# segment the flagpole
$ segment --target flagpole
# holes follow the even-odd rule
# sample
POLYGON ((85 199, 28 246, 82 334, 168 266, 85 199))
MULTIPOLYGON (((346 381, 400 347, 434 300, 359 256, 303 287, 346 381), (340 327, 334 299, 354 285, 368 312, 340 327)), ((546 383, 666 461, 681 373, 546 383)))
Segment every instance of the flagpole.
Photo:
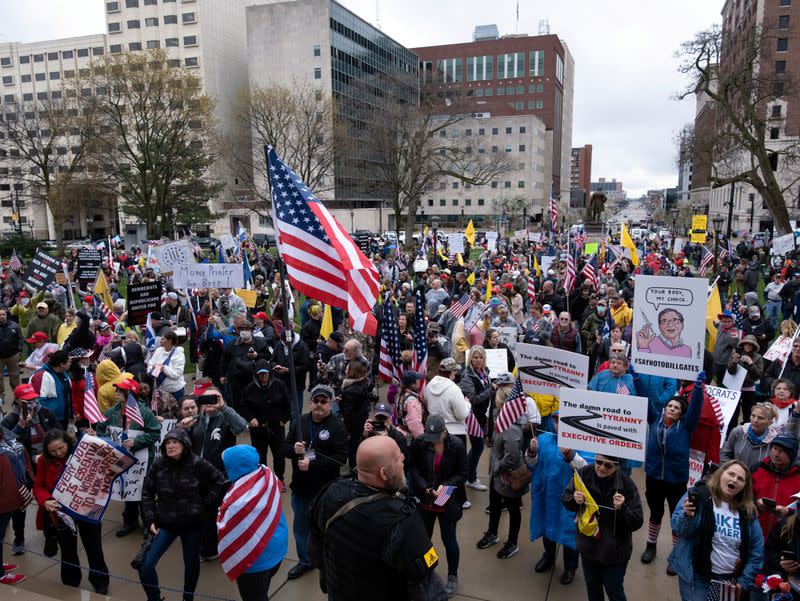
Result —
MULTIPOLYGON (((789 361, 791 357, 791 350, 789 354, 786 359, 783 363, 778 379, 782 378, 786 365, 789 361)), ((792 344, 797 337, 800 332, 800 324, 796 329, 794 334, 792 338, 792 344)), ((791 349, 791 343, 789 348, 791 349)))

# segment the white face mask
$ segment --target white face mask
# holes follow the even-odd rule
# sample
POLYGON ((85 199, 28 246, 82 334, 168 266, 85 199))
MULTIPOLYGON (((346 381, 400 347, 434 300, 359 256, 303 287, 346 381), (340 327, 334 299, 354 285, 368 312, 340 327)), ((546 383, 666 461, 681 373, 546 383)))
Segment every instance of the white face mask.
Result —
POLYGON ((27 306, 29 304, 30 300, 29 298, 22 298, 21 297, 20 302, 23 306, 27 306))
POLYGON ((599 315, 604 315, 606 311, 606 307, 604 306, 597 306, 597 311, 599 315))

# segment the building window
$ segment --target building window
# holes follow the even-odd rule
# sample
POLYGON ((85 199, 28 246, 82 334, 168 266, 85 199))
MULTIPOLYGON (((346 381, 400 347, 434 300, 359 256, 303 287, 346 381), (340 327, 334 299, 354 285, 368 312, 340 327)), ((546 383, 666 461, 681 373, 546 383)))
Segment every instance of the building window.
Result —
POLYGON ((11 66, 11 58, 9 57, 4 57, 0 58, 0 66, 11 66))
POLYGON ((452 189, 458 189, 458 183, 457 181, 453 181, 451 185, 452 189))
POLYGON ((788 38, 778 38, 777 41, 777 51, 780 52, 784 52, 788 50, 788 38))
POLYGON ((519 152, 524 152, 526 151, 526 147, 524 144, 520 144, 518 148, 519 152))
POLYGON ((512 132, 512 127, 506 127, 505 129, 505 133, 507 134, 511 134, 512 132))
POLYGON ((458 199, 452 199, 452 206, 458 206, 458 199))
MULTIPOLYGON (((492 181, 491 184, 491 188, 496 189, 498 186, 498 182, 494 181, 492 181)), ((479 202, 480 204, 480 201, 479 202)))
POLYGON ((2 79, 2 83, 5 85, 12 85, 13 83, 13 76, 3 76, 2 79))
POLYGON ((107 2, 106 4, 106 8, 108 13, 118 12, 119 10, 119 2, 107 2))
POLYGON ((24 93, 23 96, 23 101, 28 102, 33 101, 33 94, 31 93, 24 93))
POLYGON ((480 198, 478 200, 478 206, 484 206, 485 202, 484 203, 484 199, 480 198))
POLYGON ((792 6, 791 5, 791 0, 780 0, 779 2, 779 6, 784 7, 792 6))
POLYGON ((484 136, 485 134, 485 129, 483 128, 479 128, 478 131, 478 135, 480 136, 484 136))
POLYGON ((526 126, 520 126, 519 129, 519 133, 521 134, 525 134, 526 132, 526 126))
POLYGON ((789 27, 789 15, 782 15, 778 17, 778 29, 788 29, 789 27))
POLYGON ((197 46, 197 36, 192 35, 194 36, 184 36, 183 41, 185 47, 190 47, 197 46))
POLYGON ((34 62, 43 62, 44 60, 44 55, 42 54, 33 54, 34 62))
POLYGON ((48 99, 48 95, 47 92, 38 92, 37 95, 37 100, 43 101, 48 99))
POLYGON ((34 76, 36 81, 45 81, 46 77, 45 73, 35 73, 34 76))
POLYGON ((498 96, 502 96, 505 95, 505 88, 501 87, 500 86, 497 90, 497 94, 498 96))
POLYGON ((62 92, 58 90, 51 92, 51 97, 53 100, 57 100, 62 98, 62 92))
POLYGON ((54 72, 50 72, 49 75, 49 79, 52 80, 59 80, 60 78, 60 72, 56 72, 58 71, 54 72))
POLYGON ((128 20, 127 23, 127 28, 130 29, 139 29, 140 27, 140 21, 138 20, 128 20))
POLYGON ((512 145, 509 144, 505 146, 505 152, 512 152, 512 145))
POLYGON ((487 97, 491 97, 493 94, 493 88, 489 87, 490 88, 486 88, 484 94, 487 97))
POLYGON ((313 48, 313 56, 318 57, 322 56, 321 55, 321 49, 320 45, 314 45, 313 48))
POLYGON ((493 128, 492 129, 492 135, 498 135, 499 131, 499 128, 495 127, 493 128))
POLYGON ((515 93, 515 89, 514 86, 508 86, 506 89, 506 95, 512 95, 515 93))
POLYGON ((26 74, 21 76, 21 82, 24 83, 30 83, 32 80, 32 78, 30 74, 26 74))
POLYGON ((466 198, 465 200, 464 198, 464 205, 467 206, 471 206, 472 202, 470 198, 466 198))
POLYGON ((446 206, 446 199, 440 199, 439 202, 439 206, 443 206, 442 207, 446 206))
POLYGON ((321 79, 322 75, 322 71, 321 68, 314 68, 314 79, 321 79))
POLYGON ((529 101, 528 102, 528 109, 535 109, 536 104, 535 101, 531 100, 529 101))
POLYGON ((49 52, 47 55, 47 59, 50 61, 54 61, 58 60, 59 57, 58 52, 49 52))
POLYGON ((109 33, 112 33, 121 32, 121 24, 118 22, 112 22, 108 24, 108 29, 109 33))
POLYGON ((64 77, 68 79, 74 78, 75 74, 75 71, 73 70, 65 70, 64 73, 64 77))
POLYGON ((126 7, 129 8, 138 8, 139 6, 139 1, 137 0, 126 0, 126 7))
POLYGON ((504 188, 511 188, 511 181, 505 181, 504 184, 504 188))
POLYGON ((524 86, 516 86, 515 92, 517 93, 515 94, 523 94, 524 92, 524 86))
POLYGON ((517 101, 519 102, 515 102, 514 105, 515 110, 523 110, 524 106, 524 102, 522 101, 517 101))
POLYGON ((196 57, 186 57, 184 63, 186 67, 197 67, 198 65, 198 58, 196 57))
POLYGON ((21 55, 23 56, 19 56, 19 63, 22 64, 29 64, 30 62, 30 56, 28 55, 21 55))
POLYGON ((182 22, 185 23, 192 23, 196 21, 195 12, 190 12, 192 13, 183 13, 182 16, 182 22))
POLYGON ((152 5, 157 5, 157 0, 144 0, 144 4, 145 6, 152 5))
POLYGON ((786 69, 786 61, 781 60, 775 62, 775 73, 777 74, 781 74, 785 73, 786 69))
POLYGON ((437 80, 441 83, 446 83, 461 82, 463 78, 462 70, 463 66, 463 62, 461 58, 454 58, 450 59, 442 59, 437 61, 437 80))
POLYGON ((95 56, 100 56, 104 54, 104 48, 102 47, 93 47, 92 50, 92 55, 95 56))
POLYGON ((782 114, 782 109, 781 105, 773 105, 771 114, 772 118, 781 118, 782 114))
POLYGON ((525 188, 525 184, 524 180, 519 180, 517 186, 519 188, 525 188))
POLYGON ((73 52, 72 50, 62 51, 62 58, 65 59, 72 59, 73 57, 73 52))
POLYGON ((160 41, 158 40, 150 40, 146 42, 146 47, 149 49, 156 49, 160 48, 160 41))
POLYGON ((778 97, 782 96, 784 95, 785 85, 784 87, 784 82, 774 82, 773 85, 773 96, 778 97))
POLYGON ((180 59, 168 59, 167 64, 170 67, 179 67, 180 65, 180 59))
POLYGON ((467 57, 467 66, 466 81, 487 81, 493 79, 493 71, 494 57, 490 55, 483 56, 467 57))
POLYGON ((544 51, 531 51, 529 54, 529 77, 536 77, 544 75, 544 51))
POLYGON ((557 81, 563 85, 564 73, 564 63, 562 58, 560 55, 556 55, 556 77, 557 81))
POLYGON ((538 109, 542 109, 543 107, 543 101, 539 100, 540 101, 536 101, 536 108, 538 109))
POLYGON ((779 139, 780 131, 781 130, 777 127, 772 127, 774 128, 770 128, 770 138, 771 140, 775 140, 779 139))
POLYGON ((141 42, 133 42, 129 43, 129 50, 132 51, 140 51, 142 50, 142 46, 141 42))
POLYGON ((89 56, 89 52, 88 48, 77 49, 77 54, 78 58, 82 58, 87 57, 89 56))
POLYGON ((115 45, 111 45, 109 49, 111 54, 117 54, 122 52, 122 48, 121 44, 113 44, 115 45))
POLYGON ((179 45, 179 39, 177 38, 166 38, 165 41, 165 46, 168 47, 178 47, 179 45))
POLYGON ((507 79, 520 77, 524 76, 525 58, 524 52, 501 54, 497 56, 497 79, 507 79))
POLYGON ((165 25, 168 24, 177 24, 177 15, 165 15, 163 18, 163 22, 165 25))
POLYGON ((146 27, 151 27, 156 26, 156 28, 159 24, 158 18, 156 17, 145 18, 145 23, 146 27))

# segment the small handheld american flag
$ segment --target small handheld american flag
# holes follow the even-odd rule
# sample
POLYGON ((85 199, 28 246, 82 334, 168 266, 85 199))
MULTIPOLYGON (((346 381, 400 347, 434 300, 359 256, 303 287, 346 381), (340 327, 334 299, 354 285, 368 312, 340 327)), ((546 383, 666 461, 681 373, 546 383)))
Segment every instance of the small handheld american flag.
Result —
POLYGON ((128 393, 126 401, 123 407, 123 415, 127 417, 128 423, 135 422, 144 428, 144 421, 136 399, 131 393, 128 393))
POLYGON ((102 414, 99 408, 94 387, 94 377, 91 371, 87 369, 85 373, 84 409, 83 411, 84 415, 90 424, 106 422, 107 418, 102 414))
POLYGON ((738 592, 735 583, 723 581, 711 580, 710 586, 707 597, 708 601, 737 601, 738 597, 738 592))
POLYGON ((617 390, 616 388, 616 393, 620 395, 629 395, 630 391, 626 384, 620 381, 618 381, 617 390))
POLYGON ((11 257, 9 261, 9 267, 14 271, 20 271, 22 268, 22 264, 15 250, 14 250, 11 257))
POLYGON ((701 277, 705 276, 708 267, 714 259, 714 254, 708 250, 704 245, 702 248, 702 259, 700 263, 700 267, 699 274, 701 277))
POLYGON ((465 423, 468 435, 472 437, 480 438, 484 437, 484 432, 477 420, 474 414, 471 411, 467 416, 465 423))
POLYGON ((436 497, 434 501, 434 505, 439 506, 444 506, 450 498, 455 490, 456 486, 442 486, 440 491, 436 497))
POLYGON ((519 376, 516 381, 500 411, 496 421, 494 431, 499 434, 503 432, 519 419, 519 417, 525 413, 526 407, 526 401, 519 376))
POLYGON ((475 303, 475 301, 470 297, 469 293, 466 293, 453 303, 450 308, 451 315, 456 319, 462 318, 475 303))

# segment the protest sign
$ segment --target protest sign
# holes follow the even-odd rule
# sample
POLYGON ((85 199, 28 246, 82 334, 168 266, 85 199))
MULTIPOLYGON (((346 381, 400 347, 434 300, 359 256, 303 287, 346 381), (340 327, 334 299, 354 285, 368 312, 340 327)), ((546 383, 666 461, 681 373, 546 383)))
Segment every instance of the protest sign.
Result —
POLYGON ((542 236, 541 232, 529 232, 528 234, 528 238, 529 242, 533 242, 537 243, 541 241, 542 237, 542 236))
POLYGON ((425 272, 428 267, 428 261, 424 258, 419 258, 414 261, 413 266, 413 272, 418 273, 425 272))
POLYGON ((500 342, 506 344, 513 351, 517 343, 517 333, 518 331, 516 327, 498 327, 494 328, 500 336, 500 342))
POLYGON ((127 288, 127 316, 126 323, 130 326, 142 325, 146 323, 148 313, 160 310, 161 304, 162 282, 159 281, 155 282, 130 283, 127 288))
POLYGON ((736 365, 736 371, 732 374, 727 370, 725 371, 725 375, 723 379, 723 386, 730 390, 741 391, 745 378, 746 380, 747 370, 740 365, 736 365))
POLYGON ((691 243, 698 243, 702 244, 706 242, 706 235, 708 215, 693 215, 692 220, 691 243))
POLYGON ((569 388, 563 387, 560 392, 558 446, 571 449, 639 461, 644 461, 647 430, 647 399, 643 397, 614 394, 569 388))
POLYGON ((487 231, 485 235, 487 243, 487 250, 492 251, 496 250, 497 246, 497 242, 498 236, 497 232, 493 231, 487 231))
POLYGON ((486 366, 492 379, 496 378, 501 373, 509 372, 508 357, 506 349, 486 349, 486 366))
POLYGON ((97 250, 90 247, 82 247, 78 249, 77 257, 76 280, 83 282, 90 282, 94 283, 97 279, 100 270, 102 266, 102 254, 97 250))
POLYGON ((448 239, 449 255, 452 256, 458 253, 465 253, 464 237, 463 233, 459 232, 455 233, 448 234, 448 239))
POLYGON ((126 449, 103 439, 85 434, 79 439, 74 452, 70 456, 57 482, 52 494, 53 498, 61 504, 61 510, 74 518, 96 523, 101 521, 109 500, 113 483, 117 477, 124 473, 136 463, 136 458, 126 449))
POLYGON ((585 255, 593 255, 597 253, 599 248, 599 243, 595 242, 590 243, 586 243, 584 247, 584 251, 583 251, 585 255))
POLYGON ((519 242, 524 242, 527 238, 527 233, 528 233, 527 229, 524 229, 520 230, 515 230, 513 238, 514 241, 519 242))
POLYGON ((244 301, 246 308, 254 308, 257 302, 258 292, 254 290, 249 290, 238 288, 235 291, 236 295, 240 297, 244 301))
POLYGON ((704 465, 705 453, 702 451, 695 449, 689 449, 689 478, 687 482, 687 488, 691 488, 696 482, 702 478, 704 465))
POLYGON ((28 264, 27 270, 23 276, 23 281, 34 289, 38 291, 45 289, 55 278, 56 274, 61 271, 61 261, 38 249, 35 255, 28 264))
POLYGON ((191 244, 186 239, 173 242, 154 247, 153 251, 162 273, 168 273, 173 272, 175 267, 182 264, 188 264, 196 262, 191 244))
MULTIPOLYGON (((144 448, 132 453, 137 461, 127 471, 114 481, 111 494, 111 499, 117 501, 140 501, 144 481, 148 465, 148 449, 144 448)), ((131 430, 124 431, 120 427, 108 426, 108 432, 109 438, 121 447, 123 442, 126 438, 134 438, 142 433, 141 431, 131 430)))
POLYGON ((795 249, 795 234, 793 233, 775 237, 772 242, 772 255, 785 255, 791 252, 795 249))
POLYGON ((568 388, 585 389, 588 381, 589 360, 588 356, 551 347, 522 343, 518 343, 514 353, 521 382, 524 392, 551 395, 558 397, 561 389, 568 388))
POLYGON ((227 251, 228 250, 234 250, 236 245, 233 237, 230 233, 220 234, 219 240, 223 250, 227 251))
POLYGON ((173 429, 177 426, 178 419, 169 418, 171 419, 164 419, 160 424, 161 431, 159 443, 155 446, 154 453, 154 461, 161 456, 161 447, 167 434, 173 429))
POLYGON ((721 445, 724 444, 725 436, 728 425, 733 417, 740 400, 741 392, 737 390, 733 390, 725 388, 706 385, 704 391, 710 397, 712 406, 720 423, 720 428, 722 432, 721 441, 721 445))
POLYGON ((778 360, 783 364, 791 351, 793 341, 795 337, 787 337, 781 335, 775 340, 763 356, 763 359, 767 361, 773 361, 778 360))
POLYGON ((550 256, 546 255, 541 257, 541 271, 545 276, 550 268, 551 269, 553 263, 555 262, 556 258, 555 256, 550 256))
POLYGON ((677 237, 679 238, 675 238, 673 245, 673 252, 676 253, 681 252, 685 243, 685 239, 677 237))
POLYGON ((705 336, 705 321, 708 281, 701 278, 692 278, 639 275, 636 280, 634 303, 632 360, 637 370, 642 373, 673 378, 692 380, 703 367, 705 336))
POLYGON ((177 266, 173 272, 173 286, 178 289, 205 288, 235 288, 242 285, 243 279, 243 265, 239 263, 216 263, 212 264, 192 263, 177 266))

